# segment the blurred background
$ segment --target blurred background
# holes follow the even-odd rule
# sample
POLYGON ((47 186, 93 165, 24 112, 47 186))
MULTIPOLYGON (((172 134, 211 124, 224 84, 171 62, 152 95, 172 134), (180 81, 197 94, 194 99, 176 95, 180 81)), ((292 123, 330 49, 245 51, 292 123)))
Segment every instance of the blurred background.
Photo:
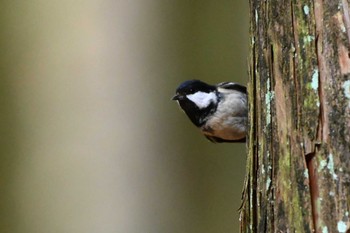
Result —
POLYGON ((56 1, 38 0, 18 1, 3 0, 0 9, 1 37, 0 74, 1 128, 0 199, 0 233, 155 233, 204 232, 208 233, 239 232, 238 211, 245 170, 245 144, 213 144, 206 140, 170 99, 179 83, 188 79, 200 79, 213 84, 224 81, 233 81, 245 84, 247 79, 248 25, 248 2, 244 0, 194 1, 135 0, 131 1, 112 0, 56 1))

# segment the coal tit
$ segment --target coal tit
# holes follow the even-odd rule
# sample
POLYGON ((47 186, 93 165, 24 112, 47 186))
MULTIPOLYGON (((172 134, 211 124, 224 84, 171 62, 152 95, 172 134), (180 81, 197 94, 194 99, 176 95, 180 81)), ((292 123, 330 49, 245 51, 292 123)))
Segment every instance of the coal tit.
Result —
POLYGON ((179 86, 176 90, 176 95, 171 99, 177 101, 181 108, 187 115, 194 125, 198 127, 206 138, 213 142, 245 142, 247 127, 248 104, 247 103, 247 92, 246 87, 232 82, 225 82, 215 85, 210 85, 199 80, 190 80, 182 83, 179 86))

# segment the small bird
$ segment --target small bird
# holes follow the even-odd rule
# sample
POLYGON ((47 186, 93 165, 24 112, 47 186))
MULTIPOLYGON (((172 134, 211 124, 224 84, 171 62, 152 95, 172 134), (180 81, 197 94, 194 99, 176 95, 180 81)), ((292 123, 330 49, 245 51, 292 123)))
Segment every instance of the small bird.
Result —
POLYGON ((187 115, 194 125, 198 127, 204 136, 212 142, 245 142, 246 138, 248 113, 247 94, 246 87, 236 83, 230 82, 223 82, 216 85, 210 85, 199 80, 189 80, 180 84, 176 91, 176 93, 172 100, 176 100, 181 108, 187 115))

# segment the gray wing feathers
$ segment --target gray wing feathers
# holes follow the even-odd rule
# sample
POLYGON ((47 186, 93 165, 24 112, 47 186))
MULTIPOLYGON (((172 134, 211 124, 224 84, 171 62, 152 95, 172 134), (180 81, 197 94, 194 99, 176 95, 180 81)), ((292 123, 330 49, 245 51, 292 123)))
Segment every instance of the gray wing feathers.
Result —
POLYGON ((242 85, 232 82, 224 82, 217 84, 216 87, 227 89, 239 91, 243 93, 247 93, 246 87, 242 85))

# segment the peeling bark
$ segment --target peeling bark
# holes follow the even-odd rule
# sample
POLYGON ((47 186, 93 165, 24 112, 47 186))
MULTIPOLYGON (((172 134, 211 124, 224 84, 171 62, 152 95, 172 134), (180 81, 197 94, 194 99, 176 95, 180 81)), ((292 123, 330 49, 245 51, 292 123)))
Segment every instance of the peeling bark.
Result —
POLYGON ((250 124, 248 138, 248 150, 246 186, 244 194, 244 201, 241 213, 241 232, 348 232, 350 227, 349 211, 350 205, 350 28, 349 3, 345 0, 333 1, 311 0, 290 1, 284 0, 250 0, 251 30, 250 80, 248 85, 250 114, 250 124))

